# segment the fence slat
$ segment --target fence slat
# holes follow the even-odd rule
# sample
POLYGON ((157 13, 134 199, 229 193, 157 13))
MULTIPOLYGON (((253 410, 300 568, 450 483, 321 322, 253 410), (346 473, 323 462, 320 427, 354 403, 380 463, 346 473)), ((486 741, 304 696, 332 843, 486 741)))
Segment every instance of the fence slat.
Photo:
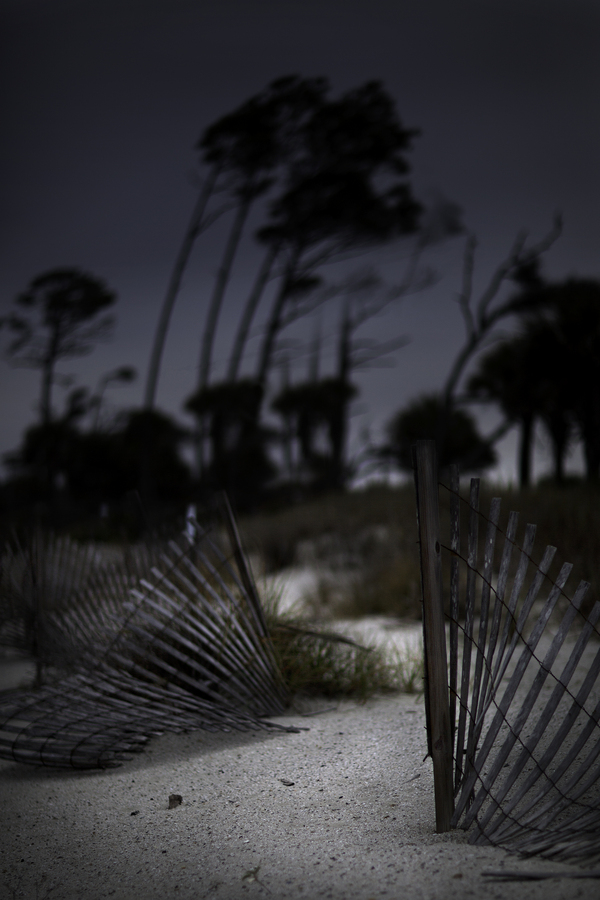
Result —
POLYGON ((452 552, 450 583, 450 678, 449 682, 450 700, 450 715, 452 744, 454 747, 456 724, 458 657, 459 582, 460 526, 460 498, 459 493, 460 485, 458 465, 450 465, 450 488, 451 492, 450 501, 451 533, 450 547, 452 552))
POLYGON ((493 498, 489 517, 485 543, 480 615, 474 678, 471 697, 471 712, 467 745, 467 759, 473 759, 481 731, 481 726, 478 722, 480 713, 479 707, 480 689, 484 659, 486 655, 486 649, 489 603, 493 565, 495 543, 501 503, 498 498, 493 498))
POLYGON ((517 621, 516 612, 519 600, 525 581, 537 529, 535 524, 527 524, 517 571, 514 579, 500 642, 500 649, 492 675, 493 689, 496 690, 511 659, 516 643, 509 642, 510 629, 515 627, 517 621))
POLYGON ((416 447, 416 483, 422 580, 424 640, 427 647, 425 662, 427 676, 426 689, 429 709, 430 751, 433 761, 436 816, 436 832, 441 833, 450 830, 453 802, 452 759, 452 738, 451 734, 445 625, 441 587, 441 556, 437 469, 434 441, 418 441, 416 447))
POLYGON ((495 654, 498 647, 501 655, 504 649, 498 642, 503 615, 506 610, 506 605, 504 599, 507 585, 512 554, 515 544, 515 539, 519 516, 517 512, 510 511, 498 577, 496 590, 494 594, 494 605, 486 664, 481 692, 482 696, 481 712, 483 715, 489 707, 491 700, 490 688, 493 689, 492 674, 495 654))
POLYGON ((467 560, 467 582, 465 604, 465 624, 464 628, 459 718, 456 741, 455 778, 455 784, 458 788, 465 774, 463 770, 463 762, 465 750, 465 738, 469 700, 470 678, 476 579, 478 531, 479 491, 480 479, 472 479, 470 488, 467 560))

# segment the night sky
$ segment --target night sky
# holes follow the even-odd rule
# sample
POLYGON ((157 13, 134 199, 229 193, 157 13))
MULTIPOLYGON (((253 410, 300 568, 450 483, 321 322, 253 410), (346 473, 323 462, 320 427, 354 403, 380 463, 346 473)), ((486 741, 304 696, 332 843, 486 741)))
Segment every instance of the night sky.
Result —
MULTIPOLYGON (((118 294, 116 338, 83 360, 65 360, 59 368, 92 388, 103 373, 124 363, 136 366, 140 374, 136 384, 110 393, 115 408, 140 405, 153 332, 169 275, 195 200, 199 169, 194 144, 206 126, 285 74, 328 77, 334 95, 379 78, 396 101, 402 124, 422 130, 410 155, 414 193, 424 200, 438 192, 462 206, 466 227, 478 237, 475 283, 480 290, 523 227, 537 242, 550 228, 555 210, 564 213, 564 234, 545 257, 544 272, 550 278, 600 277, 600 9, 597 0, 317 0, 0 0, 2 238, 0 242, 0 316, 35 275, 59 266, 77 266, 103 278, 118 294)), ((439 389, 462 340, 462 325, 457 304, 464 236, 433 250, 425 261, 439 273, 436 287, 407 299, 364 328, 365 337, 411 336, 411 344, 397 354, 395 367, 362 373, 353 426, 354 439, 368 425, 376 438, 389 415, 422 392, 439 389)), ((195 385, 204 314, 227 222, 199 239, 173 317, 158 390, 158 406, 191 426, 181 407, 195 385)), ((17 447, 23 429, 35 420, 40 374, 1 363, 0 454, 17 447)), ((221 375, 236 320, 260 258, 251 239, 259 215, 250 222, 219 323, 215 376, 221 375)), ((400 279, 408 248, 401 244, 378 251, 373 258, 390 281, 400 279)), ((334 309, 323 318, 323 375, 333 363, 334 309)), ((514 435, 502 442, 501 476, 515 477, 514 435)), ((542 435, 538 438, 535 473, 543 472, 546 457, 542 435)), ((285 337, 305 339, 316 326, 313 320, 285 337)), ((489 412, 480 418, 484 432, 497 421, 489 412)), ((296 378, 306 373, 306 359, 298 358, 296 378)), ((57 408, 65 395, 56 388, 57 408)))

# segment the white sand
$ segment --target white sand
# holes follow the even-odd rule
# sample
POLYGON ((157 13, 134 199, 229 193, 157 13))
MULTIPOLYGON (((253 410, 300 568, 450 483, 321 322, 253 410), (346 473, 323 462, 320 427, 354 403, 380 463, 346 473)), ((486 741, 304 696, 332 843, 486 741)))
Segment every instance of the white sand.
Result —
POLYGON ((323 897, 338 900, 487 897, 492 898, 598 898, 600 882, 562 878, 539 882, 489 883, 482 871, 500 868, 564 872, 570 867, 512 857, 500 850, 469 845, 462 834, 435 835, 431 762, 425 761, 424 706, 409 695, 371 700, 366 705, 344 702, 335 711, 304 718, 297 714, 278 720, 311 728, 298 734, 209 734, 201 732, 155 739, 148 749, 121 768, 99 772, 48 770, 0 761, 0 799, 4 824, 0 858, 0 897, 39 900, 85 900, 178 897, 187 900, 268 897, 286 900, 323 897), (182 806, 168 810, 170 793, 182 795, 182 806))
MULTIPOLYGON (((346 702, 323 714, 304 718, 297 712, 277 721, 310 728, 298 734, 251 733, 168 735, 155 739, 143 753, 118 769, 89 772, 43 769, 0 761, 0 802, 4 827, 0 840, 0 898, 36 900, 130 900, 176 897, 186 900, 247 898, 353 900, 446 900, 482 897, 497 900, 598 899, 600 880, 561 878, 535 882, 501 883, 481 874, 487 870, 579 871, 566 865, 520 859, 499 849, 469 845, 462 832, 436 835, 431 760, 422 761, 427 751, 423 702, 407 695, 374 699, 363 705, 346 702), (181 794, 183 804, 169 811, 169 794, 181 794)), ((396 629, 384 620, 368 619, 354 634, 363 639, 415 647, 420 628, 396 629)), ((32 674, 25 662, 0 666, 0 690, 32 674)), ((300 572, 284 602, 289 608, 310 585, 300 572)))

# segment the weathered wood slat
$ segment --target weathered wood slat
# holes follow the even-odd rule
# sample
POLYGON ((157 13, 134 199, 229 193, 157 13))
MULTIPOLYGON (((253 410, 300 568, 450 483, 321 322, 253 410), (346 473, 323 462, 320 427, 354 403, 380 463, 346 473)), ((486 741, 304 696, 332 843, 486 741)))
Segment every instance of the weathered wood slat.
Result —
POLYGON ((481 712, 479 707, 481 682, 487 646, 488 617, 495 544, 501 504, 500 499, 496 498, 492 501, 484 547, 484 557, 478 637, 476 651, 475 671, 470 703, 471 707, 471 714, 469 720, 469 732, 467 742, 467 758, 473 760, 481 731, 481 712))
MULTIPOLYGON (((198 633, 205 627, 210 631, 209 639, 214 648, 219 647, 220 653, 228 659, 232 672, 242 668, 249 681, 253 682, 257 690, 266 692, 274 702, 283 708, 280 697, 270 688, 274 675, 271 668, 266 679, 260 666, 254 666, 250 669, 240 665, 240 658, 246 658, 248 651, 247 645, 238 638, 238 632, 229 613, 226 620, 215 611, 200 593, 194 592, 193 596, 196 602, 193 615, 190 608, 190 601, 168 578, 162 577, 159 582, 164 586, 171 587, 186 605, 186 609, 178 608, 178 620, 181 624, 194 622, 198 633)), ((172 602, 166 593, 143 579, 139 582, 148 590, 159 596, 166 609, 172 602)), ((255 658, 260 657, 261 647, 254 643, 252 653, 255 658)), ((148 603, 147 596, 137 591, 136 595, 141 602, 148 603)))
POLYGON ((450 589, 450 623, 449 627, 450 647, 450 668, 449 681, 450 703, 450 714, 452 741, 454 747, 456 728, 456 715, 458 691, 458 625, 460 601, 459 567, 460 545, 460 498, 459 494, 460 486, 458 465, 450 465, 450 525, 451 529, 450 548, 452 553, 451 562, 450 589))
MULTIPOLYGON (((67 708, 64 696, 56 691, 46 692, 46 696, 33 698, 29 706, 29 720, 9 720, 11 759, 39 762, 46 765, 64 765, 67 754, 72 764, 79 767, 106 763, 106 754, 125 747, 129 751, 148 739, 148 722, 156 722, 158 711, 146 703, 146 708, 135 715, 127 704, 118 710, 97 705, 93 690, 87 699, 80 696, 82 685, 78 685, 77 679, 70 679, 70 701, 67 708), (48 704, 53 695, 59 702, 59 708, 49 709, 48 704), (48 738, 46 723, 52 723, 53 733, 48 738), (20 739, 15 740, 14 731, 20 733, 20 739), (146 732, 140 735, 136 729, 146 732), (99 727, 99 734, 93 731, 99 727)), ((252 728, 273 726, 242 715, 235 711, 196 702, 200 715, 173 718, 173 710, 180 705, 179 698, 170 691, 154 691, 154 697, 163 697, 162 709, 170 708, 170 715, 164 714, 169 730, 181 730, 191 727, 210 727, 212 723, 220 728, 247 726, 252 728), (213 722, 207 721, 207 711, 213 722)), ((184 708, 192 706, 189 695, 182 698, 184 708)), ((86 687, 95 687, 91 681, 86 687)), ((157 731, 154 724, 153 733, 157 731)))
MULTIPOLYGON (((217 617, 217 626, 213 628, 197 605, 193 610, 188 602, 186 609, 178 608, 177 627, 185 630, 190 628, 190 634, 197 642, 196 651, 189 645, 189 653, 198 652, 199 648, 204 647, 203 653, 211 658, 213 664, 221 669, 225 677, 244 686, 244 690, 250 695, 267 697, 272 708, 284 710, 280 691, 276 691, 272 685, 276 680, 274 669, 270 668, 267 674, 258 663, 263 648, 253 642, 251 648, 237 639, 237 630, 233 627, 231 615, 226 620, 217 617), (205 622, 207 624, 208 644, 202 634, 205 622)), ((160 599, 159 607, 164 615, 171 602, 166 593, 146 584, 160 599)), ((150 599, 146 596, 145 605, 150 606, 150 599)))
MULTIPOLYGON (((253 634, 252 625, 227 585, 223 582, 215 568, 205 556, 199 552, 199 557, 209 573, 213 577, 221 584, 223 593, 234 608, 239 617, 239 623, 235 617, 232 622, 240 641, 250 647, 256 647, 256 643, 253 644, 249 634, 253 634)), ((186 555, 178 548, 181 557, 181 561, 198 582, 200 586, 217 605, 225 616, 231 615, 222 598, 214 589, 206 578, 186 555)), ((257 657, 257 662, 267 677, 273 677, 273 667, 270 657, 265 659, 264 649, 257 657)))
POLYGON ((436 831, 441 833, 449 830, 453 804, 452 743, 447 677, 447 658, 441 575, 441 553, 435 445, 434 441, 421 441, 417 443, 416 464, 418 475, 417 503, 419 511, 419 541, 421 561, 423 605, 423 627, 428 650, 425 658, 426 682, 426 700, 430 733, 429 746, 433 762, 436 818, 436 831))
MULTIPOLYGON (((175 620, 176 626, 180 629, 180 633, 169 628, 167 624, 155 619, 156 627, 168 634, 173 633, 173 639, 182 643, 193 657, 202 653, 202 648, 209 648, 209 656, 211 664, 226 678, 236 679, 236 673, 239 668, 240 658, 228 652, 227 645, 218 629, 209 627, 202 621, 189 621, 180 607, 168 621, 175 620), (186 633, 190 638, 184 637, 186 633)), ((159 597, 161 602, 154 601, 148 594, 143 595, 144 609, 151 609, 159 613, 164 612, 164 605, 169 604, 169 599, 160 591, 151 590, 159 597)), ((145 611, 139 610, 137 616, 143 616, 145 611)))
POLYGON ((455 764, 455 794, 462 782, 464 774, 465 735, 467 728, 467 716, 469 712, 469 699, 471 660, 474 622, 474 612, 476 581, 478 532, 479 489, 480 485, 479 479, 472 479, 470 488, 467 572, 467 582, 465 603, 466 607, 466 615, 463 633, 463 647, 459 717, 456 741, 455 764))
MULTIPOLYGON (((157 619, 147 613, 145 609, 139 609, 138 616, 147 624, 160 629, 161 639, 157 638, 156 634, 148 632, 136 625, 135 630, 147 647, 154 646, 161 649, 179 663, 197 673, 203 681, 198 680, 197 686, 203 690, 209 689, 209 685, 217 682, 221 691, 230 696, 232 701, 251 706, 256 696, 256 685, 244 683, 235 675, 251 671, 251 659, 241 660, 237 669, 233 671, 221 665, 217 653, 208 659, 214 669, 213 671, 206 667, 197 656, 198 648, 174 629, 164 625, 157 619), (179 652, 177 645, 181 645, 187 652, 179 652)), ((183 677, 177 665, 171 667, 180 674, 174 676, 178 681, 183 677)), ((151 660, 145 648, 140 648, 146 659, 151 660)), ((195 680, 185 677, 190 686, 195 685, 195 680)))
POLYGON ((226 493, 222 492, 220 496, 220 502, 225 522, 245 593, 248 599, 258 633, 264 637, 268 636, 267 626, 263 611, 247 560, 244 554, 237 525, 226 493))
POLYGON ((518 513, 510 511, 509 518, 503 548, 496 589, 494 593, 494 602, 488 649, 486 656, 483 682, 481 691, 482 699, 480 710, 480 715, 485 715, 493 697, 493 677, 494 663, 497 649, 501 655, 505 647, 499 641, 501 624, 508 616, 504 599, 506 590, 518 523, 518 513))

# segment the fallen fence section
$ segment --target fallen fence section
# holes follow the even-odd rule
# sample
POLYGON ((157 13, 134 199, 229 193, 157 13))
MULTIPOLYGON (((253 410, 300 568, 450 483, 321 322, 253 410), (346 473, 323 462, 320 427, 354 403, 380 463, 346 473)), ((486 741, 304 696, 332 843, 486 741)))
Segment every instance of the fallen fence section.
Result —
MULTIPOLYGON (((493 499, 488 516, 479 511, 479 480, 472 478, 468 501, 460 496, 457 469, 452 472, 449 486, 438 483, 432 442, 418 442, 415 453, 420 541, 428 540, 427 508, 439 519, 439 490, 450 497, 450 534, 447 543, 440 539, 441 550, 451 557, 445 603, 449 625, 449 668, 444 675, 450 692, 449 714, 453 751, 454 810, 450 824, 470 831, 470 842, 494 844, 519 853, 590 865, 600 854, 600 693, 599 602, 585 615, 580 611, 589 585, 582 581, 571 596, 565 588, 572 566, 566 563, 553 581, 547 577, 556 548, 547 547, 538 566, 531 560, 536 527, 527 524, 521 545, 517 544, 518 513, 511 511, 505 529, 500 528, 500 499, 493 499), (468 522, 465 540, 459 524, 466 516, 468 522), (427 479, 422 476, 424 467, 430 469, 427 479)), ((432 690, 429 672, 426 687, 430 707, 432 690)), ((429 595, 424 592, 424 603, 443 601, 429 595)))
POLYGON ((11 617, 4 635, 5 641, 39 637, 45 663, 63 673, 63 677, 38 689, 11 691, 0 697, 0 757, 38 765, 86 768, 117 766, 133 751, 140 750, 152 735, 200 728, 213 731, 269 729, 296 731, 264 720, 264 716, 280 714, 285 708, 286 694, 258 598, 242 553, 230 508, 225 504, 226 525, 233 543, 232 557, 244 565, 236 570, 208 532, 143 549, 137 556, 109 565, 95 564, 90 554, 61 541, 38 535, 33 550, 4 557, 2 595, 10 597, 11 617), (63 593, 61 602, 48 602, 48 585, 58 583, 63 593), (75 575, 67 582, 63 576, 67 559, 75 575))

